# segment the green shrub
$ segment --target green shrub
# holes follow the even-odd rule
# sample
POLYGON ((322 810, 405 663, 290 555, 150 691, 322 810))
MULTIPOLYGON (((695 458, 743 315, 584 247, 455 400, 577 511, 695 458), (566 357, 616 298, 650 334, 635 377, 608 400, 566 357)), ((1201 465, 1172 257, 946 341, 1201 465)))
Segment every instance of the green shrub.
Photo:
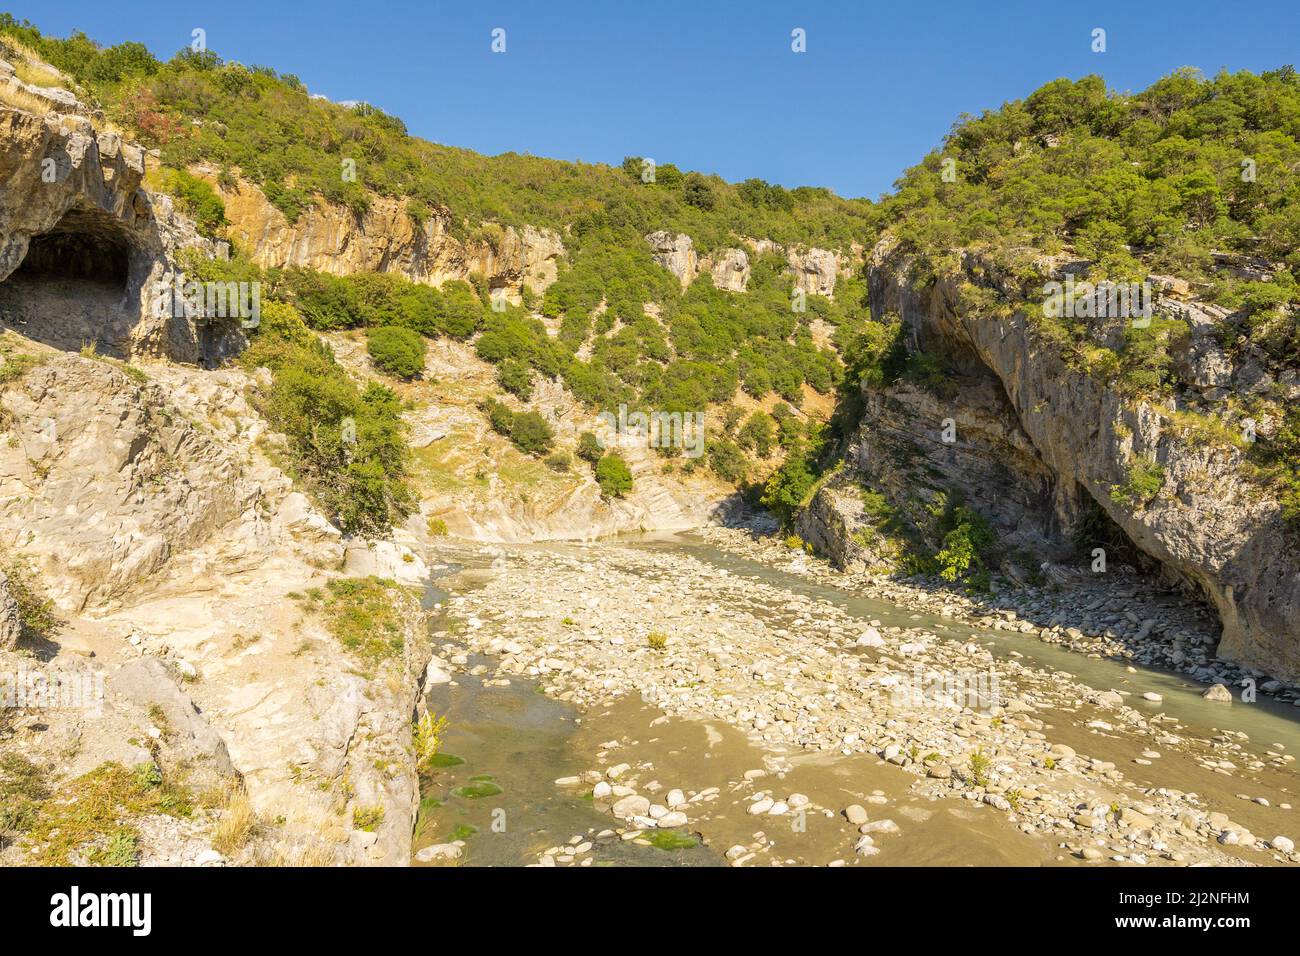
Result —
POLYGON ((948 581, 957 581, 973 576, 982 584, 987 575, 986 557, 997 539, 986 519, 976 511, 964 505, 955 505, 941 520, 940 530, 945 531, 940 549, 935 557, 940 577, 948 581))
POLYGON ((437 320, 438 326, 443 333, 454 338, 462 339, 470 337, 482 326, 486 306, 477 298, 470 284, 458 280, 444 284, 441 289, 441 305, 437 320))
POLYGON ((322 610, 330 633, 347 649, 372 668, 401 655, 404 648, 404 624, 397 599, 398 585, 391 580, 374 577, 334 579, 328 582, 322 610))
POLYGON ((413 745, 415 752, 417 770, 427 770, 432 767, 441 749, 443 737, 448 727, 448 721, 444 716, 440 716, 431 711, 427 711, 415 721, 413 728, 413 745))
POLYGON ((490 425, 495 431, 511 440, 520 450, 532 455, 543 456, 549 452, 553 444, 554 434, 544 417, 539 413, 532 411, 514 412, 502 402, 489 398, 482 403, 481 407, 488 417, 490 425))
POLYGON ((368 832, 373 832, 379 828, 385 817, 385 807, 379 804, 371 806, 356 806, 353 811, 353 825, 356 829, 368 832))
POLYGON ((747 470, 747 463, 739 445, 728 439, 720 439, 709 443, 708 458, 711 469, 723 480, 735 484, 741 483, 745 478, 747 470))
POLYGON ((589 463, 594 467, 604 455, 604 451, 599 440, 593 432, 582 432, 579 437, 576 453, 577 457, 589 463))
POLYGON ((1111 499, 1118 504, 1133 506, 1145 506, 1162 490, 1165 474, 1163 468, 1150 457, 1137 459, 1130 464, 1123 482, 1112 486, 1109 492, 1111 499))
POLYGON ((627 463, 618 453, 610 453, 601 458, 596 467, 595 475, 603 496, 609 498, 622 498, 633 489, 633 476, 627 463))
POLYGON ((512 442, 522 451, 530 455, 541 456, 546 454, 552 446, 554 438, 553 432, 546 420, 540 413, 532 411, 524 411, 513 416, 509 436, 512 442))
POLYGON ((309 327, 325 331, 358 327, 365 324, 353 285, 347 278, 303 269, 288 269, 281 278, 281 291, 288 297, 309 327))
POLYGON ((229 222, 225 214, 224 202, 207 182, 182 169, 161 169, 158 174, 158 189, 177 198, 181 211, 193 219, 200 233, 211 238, 219 236, 220 232, 229 222))
POLYGON ((1289 530, 1300 535, 1300 476, 1293 473, 1285 478, 1283 486, 1279 494, 1279 501, 1283 519, 1289 530))
POLYGON ((1120 369, 1125 387, 1134 394, 1157 394, 1174 379, 1174 362, 1170 350, 1189 333, 1185 322, 1168 320, 1153 317, 1149 326, 1142 328, 1129 327, 1125 330, 1122 350, 1119 357, 1120 369))
POLYGON ((380 369, 400 378, 409 379, 420 373, 424 369, 425 344, 421 335, 406 328, 397 326, 381 326, 368 334, 368 351, 376 366, 380 369))
POLYGON ((741 428, 738 437, 738 441, 742 447, 753 451, 761 458, 767 458, 771 453, 775 443, 775 428, 772 417, 762 412, 755 412, 749 417, 741 428))
POLYGON ((22 353, 9 353, 0 356, 0 385, 11 383, 21 379, 27 372, 43 363, 44 357, 22 353))
POLYGON ((512 432, 515 414, 507 405, 493 398, 488 398, 480 406, 487 416, 490 426, 499 434, 508 438, 512 432))
POLYGON ((262 323, 240 361, 251 370, 263 365, 272 371, 272 385, 257 396, 256 404, 274 427, 286 435, 290 457, 289 470, 345 533, 380 534, 413 512, 415 497, 406 482, 409 449, 405 441, 400 402, 392 391, 374 382, 360 389, 337 363, 330 349, 311 334, 291 305, 275 301, 262 303, 262 323))
POLYGON ((523 401, 528 401, 532 394, 532 380, 530 366, 516 359, 507 359, 497 367, 498 382, 503 389, 517 396, 523 401))
POLYGON ((786 527, 792 522, 798 509, 803 505, 817 483, 819 472, 817 464, 817 446, 801 438, 792 443, 784 462, 769 478, 765 486, 760 500, 786 527))

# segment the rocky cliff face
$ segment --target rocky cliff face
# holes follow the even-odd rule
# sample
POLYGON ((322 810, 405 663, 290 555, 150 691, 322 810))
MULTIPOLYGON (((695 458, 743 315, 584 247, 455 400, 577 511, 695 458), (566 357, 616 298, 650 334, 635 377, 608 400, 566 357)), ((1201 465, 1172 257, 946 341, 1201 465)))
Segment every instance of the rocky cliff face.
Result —
POLYGON ((541 293, 557 276, 558 262, 565 252, 561 236, 549 229, 507 227, 493 230, 489 238, 462 240, 453 235, 452 223, 444 211, 436 211, 420 223, 409 213, 407 201, 375 196, 368 210, 359 217, 347 207, 318 200, 291 224, 254 183, 242 180, 230 187, 220 185, 213 170, 198 167, 195 172, 210 179, 225 203, 230 235, 262 267, 296 266, 339 275, 373 271, 398 273, 413 281, 436 285, 478 274, 485 276, 491 288, 504 288, 517 301, 522 287, 541 293))
MULTIPOLYGON (((431 650, 424 614, 415 593, 394 591, 394 608, 403 629, 402 653, 363 674, 331 631, 326 614, 295 602, 305 592, 320 593, 340 572, 408 579, 426 569, 405 542, 348 543, 267 455, 277 441, 249 400, 261 383, 238 367, 207 368, 244 344, 238 324, 156 312, 154 290, 179 280, 178 251, 223 256, 224 245, 208 241, 164 198, 142 189, 146 154, 93 125, 99 118, 66 90, 37 98, 64 111, 40 114, 0 106, 0 430, 0 559, 8 572, 0 572, 0 675, 40 688, 91 690, 71 705, 46 708, 32 701, 0 713, 0 748, 30 761, 56 787, 78 787, 77 778, 110 761, 127 768, 149 763, 230 818, 222 802, 244 792, 260 822, 257 833, 223 850, 231 862, 405 864, 419 792, 411 754, 411 727, 431 650), (53 601, 53 623, 29 624, 16 594, 53 601)), ((213 814, 207 811, 186 822, 159 815, 140 820, 139 853, 143 864, 210 864, 223 858, 213 847, 213 814)), ((522 279, 546 274, 545 241, 507 233, 501 248, 522 279)), ((6 840, 0 850, 2 863, 30 863, 50 848, 6 840)))
MULTIPOLYGON (((932 509, 942 509, 943 496, 956 496, 989 518, 1004 547, 1049 560, 1064 560, 1073 550, 1068 528, 1062 525, 1053 508, 1055 477, 1018 423, 1003 391, 992 377, 966 373, 952 382, 953 397, 947 400, 905 382, 864 391, 862 421, 847 448, 842 469, 831 477, 798 517, 798 533, 843 568, 884 566, 897 557, 877 533, 877 521, 863 511, 863 494, 867 489, 884 493, 910 531, 922 536, 932 521, 932 509)), ((927 546, 938 548, 938 541, 926 541, 927 546)))
POLYGON ((181 248, 196 247, 213 256, 225 250, 199 236, 191 223, 177 215, 169 198, 152 196, 140 187, 146 170, 142 148, 123 142, 115 132, 98 132, 87 117, 74 113, 48 113, 42 116, 0 105, 0 270, 0 319, 25 335, 66 349, 94 343, 102 353, 124 358, 134 355, 163 356, 179 362, 199 363, 238 346, 238 322, 207 324, 186 316, 156 313, 152 291, 177 279, 173 255, 181 248), (88 300, 98 303, 92 311, 83 306, 88 300))
MULTIPOLYGON (((676 276, 685 290, 699 274, 706 272, 712 276, 715 287, 732 292, 746 292, 750 274, 749 256, 742 248, 725 248, 704 256, 697 254, 690 236, 665 230, 649 233, 645 238, 656 261, 676 276)), ((838 277, 852 269, 854 258, 835 251, 817 248, 787 249, 767 239, 756 240, 745 238, 744 242, 755 254, 784 253, 795 287, 808 294, 832 298, 838 277)))
MULTIPOLYGON (((364 549, 352 547, 265 455, 266 426, 247 398, 259 385, 241 370, 202 371, 166 363, 151 364, 146 374, 110 359, 65 353, 20 342, 32 365, 0 387, 0 556, 25 568, 36 594, 53 599, 60 623, 51 634, 23 636, 11 591, 0 573, 0 675, 28 672, 42 686, 101 680, 106 697, 91 710, 75 707, 23 716, 0 734, 5 749, 74 777, 107 762, 157 764, 167 777, 210 797, 232 787, 244 791, 263 822, 263 837, 228 852, 231 862, 302 862, 400 865, 407 862, 419 786, 410 755, 411 723, 432 649, 416 595, 396 594, 404 629, 402 654, 364 675, 321 618, 293 597, 326 586, 345 565, 360 565, 364 549), (378 825, 356 826, 353 812, 376 815, 378 825)), ((203 827, 154 822, 142 846, 143 862, 177 864, 221 860, 203 827)), ((379 559, 351 572, 360 575, 424 568, 405 546, 391 540, 374 546, 379 559)))
POLYGON ((810 294, 832 298, 838 275, 847 265, 840 255, 830 250, 812 248, 805 250, 787 250, 787 261, 794 275, 796 287, 810 294))
POLYGON ((40 561, 49 595, 68 611, 110 601, 163 566, 178 551, 199 545, 252 506, 257 493, 230 452, 167 404, 158 385, 140 381, 106 361, 55 354, 0 394, 6 441, 0 443, 0 535, 9 547, 19 547, 40 561))
MULTIPOLYGON (((899 442, 937 485, 958 488, 1005 533, 1026 547, 1063 545, 1087 507, 1099 507, 1139 549, 1159 562, 1168 573, 1197 586, 1217 608, 1224 628, 1218 655, 1290 681, 1300 677, 1300 552, 1283 526, 1278 502, 1251 480, 1239 448, 1189 440, 1172 418, 1179 405, 1129 400, 1094 377, 1069 366, 1041 335, 1028 308, 998 317, 963 304, 963 285, 998 283, 994 271, 968 256, 963 272, 920 287, 908 279, 908 263, 885 242, 877 249, 870 266, 871 307, 878 318, 893 312, 910 328, 914 349, 943 349, 979 388, 957 388, 949 399, 916 396, 899 387, 869 393, 854 464, 877 483, 912 474, 887 447, 899 442), (1152 461, 1163 470, 1163 486, 1146 504, 1117 501, 1110 493, 1137 460, 1152 461), (956 443, 941 446, 934 438, 941 417, 955 424, 956 443)), ((1249 389, 1267 373, 1251 355, 1235 367, 1209 333, 1211 320, 1195 321, 1180 360, 1185 381, 1209 401, 1223 396, 1226 387, 1249 389)), ((1157 304, 1157 312, 1208 315, 1204 306, 1168 299, 1157 304)))

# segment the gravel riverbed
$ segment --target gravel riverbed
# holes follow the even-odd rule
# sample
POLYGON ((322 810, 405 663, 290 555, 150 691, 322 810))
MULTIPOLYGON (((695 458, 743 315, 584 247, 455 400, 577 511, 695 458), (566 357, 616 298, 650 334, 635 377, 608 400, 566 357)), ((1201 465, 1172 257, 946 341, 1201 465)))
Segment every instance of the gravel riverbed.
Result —
MULTIPOLYGON (((919 612, 906 625, 858 617, 831 601, 727 570, 682 551, 623 542, 483 549, 480 570, 463 572, 452 587, 445 627, 436 634, 444 673, 434 666, 432 680, 448 680, 467 668, 491 681, 534 679, 546 694, 591 715, 632 699, 672 720, 732 728, 763 764, 712 789, 682 785, 638 761, 636 733, 612 742, 588 765, 556 779, 556 792, 580 792, 611 817, 606 839, 652 840, 656 831, 696 827, 702 809, 728 796, 756 823, 797 830, 809 813, 834 819, 846 828, 845 844, 791 858, 817 864, 889 863, 891 842, 910 822, 891 817, 889 803, 920 800, 996 816, 1006 830, 1042 841, 1064 862, 1139 865, 1295 864, 1300 861, 1291 840, 1294 758, 1281 743, 1252 742, 1243 734, 1190 728, 1160 711, 1159 700, 1083 683, 1067 671, 1038 668, 1015 654, 995 654, 984 630, 1014 630, 1085 653, 1144 663, 1165 660, 1176 651, 1227 685, 1238 673, 1206 656, 1208 625, 1199 609, 1120 577, 1065 599, 1034 591, 982 601, 890 580, 852 580, 766 536, 716 527, 699 536, 715 548, 919 612), (836 785, 825 792, 788 792, 781 780, 794 763, 813 756, 823 762, 866 760, 900 774, 903 790, 836 785)), ((778 861, 758 826, 748 840, 715 847, 733 866, 778 861)), ((591 853, 556 845, 541 853, 539 862, 580 864, 591 853)), ((979 862, 982 843, 997 841, 983 824, 970 828, 966 858, 979 862)), ((700 823, 705 841, 724 836, 700 823)), ((574 849, 590 842, 587 834, 575 834, 574 849)))

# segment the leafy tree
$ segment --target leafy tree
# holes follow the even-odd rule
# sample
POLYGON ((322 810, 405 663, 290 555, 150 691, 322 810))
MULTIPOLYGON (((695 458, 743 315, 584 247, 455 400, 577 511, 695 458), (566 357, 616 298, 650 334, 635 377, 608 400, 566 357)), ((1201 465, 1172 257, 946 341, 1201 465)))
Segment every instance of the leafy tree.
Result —
POLYGON ((775 428, 771 416, 761 412, 754 412, 746 421, 739 433, 738 437, 741 447, 754 451, 760 458, 766 458, 771 454, 775 441, 775 428))
POLYGON ((976 511, 964 505, 956 505, 944 518, 941 528, 944 532, 941 548, 935 558, 941 578, 950 581, 957 581, 974 574, 978 585, 985 583, 987 578, 986 557, 997 539, 986 519, 976 511))
POLYGON ((498 381, 503 389, 514 394, 522 400, 527 401, 531 398, 532 390, 531 372, 528 365, 516 359, 507 359, 500 364, 497 369, 498 381))
POLYGON ((744 480, 747 470, 747 463, 743 453, 738 445, 730 439, 719 439, 709 444, 708 457, 710 468, 725 481, 738 484, 744 480))
POLYGON ((409 449, 405 442, 400 403, 392 391, 373 382, 361 390, 337 364, 330 349, 312 334, 292 306, 275 300, 262 303, 260 326, 240 361, 249 369, 264 366, 272 371, 272 385, 257 396, 256 404, 275 428, 285 434, 290 450, 290 470, 328 514, 346 533, 381 534, 413 512, 416 498, 406 482, 409 449))
POLYGON ((627 462, 618 453, 610 453, 601 458, 596 467, 596 478, 603 496, 609 498, 622 498, 633 489, 633 477, 627 462))
POLYGON ((371 331, 368 336, 368 351, 376 366, 382 370, 400 378, 409 379, 419 374, 424 367, 425 344, 423 338, 417 333, 401 326, 382 326, 371 331))
POLYGON ((507 405, 492 398, 487 398, 481 407, 488 418, 489 423, 493 430, 506 437, 510 437, 513 431, 515 414, 507 405))
POLYGON ((554 437, 552 429, 541 414, 533 411, 526 411, 514 415, 509 434, 510 439, 521 450, 529 454, 540 456, 545 455, 551 449, 554 437))
POLYGON ((603 447, 595 434, 589 431, 580 433, 576 453, 577 457, 589 463, 594 467, 604 455, 603 447))
POLYGON ((801 439, 791 446, 783 463, 769 478, 762 493, 761 502, 781 520, 782 524, 788 526, 814 486, 818 477, 815 463, 814 448, 801 439))
POLYGON ((178 199, 182 211, 193 219, 200 232, 207 237, 216 237, 229 222, 226 217, 224 203, 209 184, 184 170, 163 170, 160 174, 160 186, 162 190, 170 193, 178 199))
POLYGON ((715 202, 712 190, 706 178, 693 172, 686 175, 683 188, 683 202, 707 212, 714 208, 715 202))

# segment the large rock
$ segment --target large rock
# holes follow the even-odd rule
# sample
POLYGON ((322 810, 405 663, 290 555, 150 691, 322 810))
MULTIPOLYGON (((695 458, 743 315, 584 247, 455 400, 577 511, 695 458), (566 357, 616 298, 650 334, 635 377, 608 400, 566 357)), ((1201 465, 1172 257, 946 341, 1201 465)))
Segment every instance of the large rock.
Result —
POLYGON ((802 289, 808 294, 829 298, 833 297, 840 264, 838 255, 834 251, 817 248, 811 248, 806 250, 798 250, 792 249, 787 252, 787 261, 794 274, 796 287, 802 289))
POLYGON ((260 492, 246 477, 238 458, 168 404, 159 385, 130 376, 110 362, 60 354, 34 368, 0 392, 0 416, 9 440, 0 442, 0 545, 16 546, 40 564, 42 585, 59 606, 71 612, 122 596, 130 586, 158 570, 178 551, 198 546, 252 507, 260 492))
POLYGON ((675 234, 667 230, 661 230, 649 234, 645 237, 651 248, 653 257, 657 263, 672 272, 679 280, 683 289, 689 286, 698 273, 698 258, 694 250, 692 238, 684 234, 675 234))
POLYGON ((1128 398, 1095 377, 1068 365, 1056 349, 1038 335, 1036 318, 1023 310, 997 317, 963 305, 962 287, 969 282, 998 285, 997 268, 968 254, 963 271, 919 288, 907 280, 908 263, 888 238, 875 249, 868 271, 872 312, 879 320, 888 312, 901 316, 921 349, 933 345, 984 367, 995 376, 1017 421, 1048 473, 1053 511, 1061 529, 1075 528, 1090 497, 1142 551, 1159 561, 1171 574, 1198 585, 1217 608, 1224 628, 1218 654, 1289 680, 1300 680, 1300 555, 1285 531, 1278 501, 1254 480, 1239 448, 1188 440, 1170 423, 1167 409, 1128 398), (1147 503, 1135 504, 1111 498, 1110 489, 1125 480, 1130 462, 1149 457, 1163 468, 1163 489, 1147 503))
POLYGON ((118 696, 147 711, 161 734, 159 741, 164 770, 173 770, 197 790, 219 790, 225 785, 238 777, 224 741, 211 727, 172 677, 164 663, 156 658, 145 657, 128 662, 107 677, 105 687, 107 692, 118 696))
MULTIPOLYGON (((841 568, 886 564, 895 556, 880 531, 899 532, 904 526, 924 539, 934 523, 930 511, 942 494, 959 497, 989 519, 1004 546, 1059 560, 1072 554, 1075 546, 1056 521, 1053 509, 1054 475, 1022 428, 997 379, 985 370, 972 369, 954 374, 958 401, 942 399, 904 380, 879 388, 864 389, 863 421, 846 449, 843 468, 824 482, 797 518, 798 533, 841 568), (893 511, 892 530, 864 510, 865 489, 884 494, 893 511)), ((937 550, 938 539, 926 542, 937 550)))
POLYGON ((716 288, 733 292, 745 292, 750 277, 751 269, 747 254, 741 249, 732 248, 723 250, 714 256, 706 257, 701 263, 701 267, 709 271, 716 288))
POLYGON ((368 541, 354 538, 345 545, 344 562, 344 573, 354 577, 375 577, 392 580, 409 585, 420 585, 428 580, 429 570, 423 559, 409 545, 389 540, 368 541))

